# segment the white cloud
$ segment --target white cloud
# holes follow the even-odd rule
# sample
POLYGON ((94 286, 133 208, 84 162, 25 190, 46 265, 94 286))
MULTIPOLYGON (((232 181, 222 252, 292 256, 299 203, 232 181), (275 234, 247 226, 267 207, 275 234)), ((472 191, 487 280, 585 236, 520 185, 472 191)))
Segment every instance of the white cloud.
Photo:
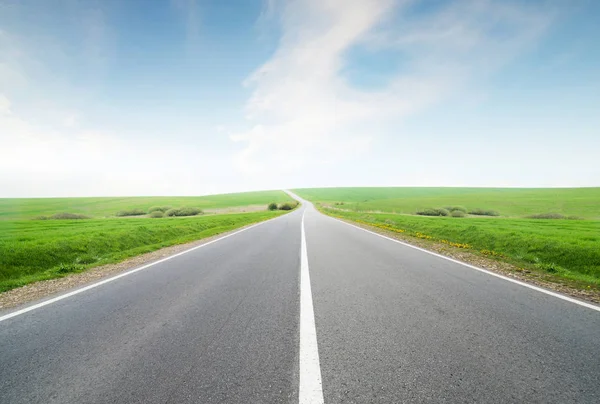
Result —
POLYGON ((368 151, 370 143, 379 135, 381 128, 443 99, 476 77, 482 77, 499 67, 534 41, 545 28, 550 18, 549 13, 524 6, 500 1, 462 1, 421 15, 413 13, 411 8, 417 2, 386 0, 298 0, 278 3, 276 8, 273 2, 266 2, 269 11, 278 9, 282 31, 279 46, 273 57, 250 76, 245 84, 254 90, 246 106, 246 116, 251 126, 247 131, 231 135, 232 140, 245 146, 236 157, 238 168, 245 174, 255 176, 273 168, 284 175, 311 166, 322 166, 358 156, 368 151), (381 90, 356 88, 343 74, 348 62, 348 51, 356 45, 384 52, 399 52, 409 60, 406 68, 392 75, 387 86, 381 90))
MULTIPOLYGON (((106 131, 75 126, 66 132, 61 122, 54 126, 47 123, 32 123, 10 109, 11 101, 5 96, 0 96, 0 197, 81 196, 108 195, 195 195, 204 194, 216 188, 230 172, 226 167, 214 172, 219 163, 218 159, 198 149, 195 144, 173 142, 168 138, 159 140, 141 139, 120 132, 118 136, 106 131)), ((234 191, 230 186, 220 187, 221 191, 234 191)))
POLYGON ((179 11, 185 20, 186 34, 186 45, 188 53, 192 53, 197 50, 200 40, 200 34, 201 22, 200 9, 197 0, 171 0, 171 4, 179 11))
POLYGON ((0 114, 11 114, 11 103, 9 99, 4 95, 0 93, 0 114))

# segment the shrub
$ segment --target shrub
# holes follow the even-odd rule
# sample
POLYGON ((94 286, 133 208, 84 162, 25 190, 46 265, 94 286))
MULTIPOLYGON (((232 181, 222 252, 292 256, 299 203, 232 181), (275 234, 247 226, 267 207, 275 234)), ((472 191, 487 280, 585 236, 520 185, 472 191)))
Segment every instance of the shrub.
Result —
POLYGON ((273 211, 274 211, 278 209, 278 207, 277 203, 273 202, 268 205, 268 210, 273 211))
POLYGON ((203 211, 201 209, 193 207, 183 207, 181 208, 176 208, 168 210, 165 214, 167 216, 173 217, 190 216, 194 216, 199 214, 203 214, 203 211))
POLYGON ((169 206, 153 206, 148 209, 148 213, 150 214, 154 212, 161 212, 163 213, 171 209, 173 207, 169 206))
POLYGON ((466 215, 466 213, 461 210, 454 210, 449 214, 453 217, 465 217, 466 215))
POLYGON ((449 211, 449 212, 460 211, 464 213, 467 213, 467 209, 465 207, 459 206, 447 206, 443 208, 449 211))
POLYGON ((293 209, 297 207, 300 204, 296 201, 292 201, 294 202, 286 202, 280 205, 279 205, 278 209, 288 211, 293 209))
POLYGON ((156 211, 152 211, 149 215, 150 218, 160 218, 164 217, 164 213, 163 212, 159 210, 154 210, 156 211))
POLYGON ((417 215, 432 216, 448 216, 449 214, 448 210, 444 209, 439 209, 430 208, 419 211, 416 212, 417 215))
POLYGON ((144 210, 140 209, 129 209, 131 210, 126 210, 118 211, 116 214, 116 216, 122 217, 129 216, 134 216, 145 215, 146 213, 144 210))
POLYGON ((488 216, 498 216, 500 215, 499 212, 498 212, 494 210, 487 210, 478 208, 470 211, 468 213, 473 215, 488 216))
POLYGON ((72 220, 85 219, 89 219, 90 217, 81 214, 65 213, 58 213, 53 215, 49 217, 49 219, 58 220, 72 220))

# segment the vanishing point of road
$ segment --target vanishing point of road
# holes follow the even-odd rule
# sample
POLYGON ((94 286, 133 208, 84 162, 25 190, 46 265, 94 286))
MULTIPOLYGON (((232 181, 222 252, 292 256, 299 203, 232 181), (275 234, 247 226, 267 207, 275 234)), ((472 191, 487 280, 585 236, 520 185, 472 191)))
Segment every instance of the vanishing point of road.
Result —
POLYGON ((306 200, 297 211, 237 232, 190 251, 125 274, 120 277, 0 315, 0 403, 422 403, 600 403, 600 312, 597 307, 554 296, 382 237, 318 213, 306 200))

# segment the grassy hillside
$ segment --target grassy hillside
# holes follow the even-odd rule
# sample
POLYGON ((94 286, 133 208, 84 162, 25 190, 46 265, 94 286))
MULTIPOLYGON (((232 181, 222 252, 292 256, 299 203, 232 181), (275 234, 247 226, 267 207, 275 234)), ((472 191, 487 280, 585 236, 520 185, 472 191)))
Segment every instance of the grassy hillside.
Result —
POLYGON ((317 201, 329 204, 344 202, 343 209, 355 211, 375 211, 412 214, 421 209, 442 207, 452 205, 464 206, 469 209, 490 209, 498 211, 501 216, 522 217, 535 214, 548 213, 557 213, 591 219, 600 219, 600 188, 563 188, 541 189, 497 188, 433 188, 398 187, 394 188, 336 188, 302 189, 294 190, 298 195, 312 201, 317 201))
POLYGON ((66 212, 86 215, 93 217, 107 217, 114 216, 117 212, 122 210, 141 209, 146 211, 153 206, 163 206, 168 205, 174 207, 188 206, 195 207, 205 210, 254 205, 262 205, 267 206, 270 202, 283 203, 291 200, 288 195, 281 191, 263 191, 255 192, 191 197, 96 197, 74 198, 8 198, 0 199, 0 220, 8 220, 29 219, 42 215, 50 216, 56 213, 66 212))
POLYGON ((6 220, 0 221, 0 292, 24 285, 34 281, 59 277, 94 266, 120 261, 126 258, 168 246, 200 239, 280 215, 281 211, 264 211, 251 213, 156 219, 147 218, 70 220, 6 220))

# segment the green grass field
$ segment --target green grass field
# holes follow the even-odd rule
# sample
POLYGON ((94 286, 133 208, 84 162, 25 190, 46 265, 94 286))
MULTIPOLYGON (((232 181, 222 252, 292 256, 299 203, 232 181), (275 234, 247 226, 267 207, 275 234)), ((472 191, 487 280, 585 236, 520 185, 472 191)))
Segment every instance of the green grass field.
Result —
POLYGON ((64 276, 70 273, 82 271, 93 266, 117 262, 130 257, 172 245, 193 241, 281 215, 281 211, 266 211, 260 212, 174 218, 153 219, 149 218, 66 220, 0 220, 0 292, 36 281, 64 276))
POLYGON ((0 220, 31 219, 41 215, 49 216, 56 213, 66 212, 86 215, 97 218, 114 216, 118 211, 132 209, 140 209, 147 211, 149 207, 169 205, 175 208, 186 206, 195 207, 205 210, 247 206, 254 205, 267 205, 271 202, 284 203, 292 200, 288 195, 281 191, 261 191, 244 193, 216 195, 193 197, 96 197, 74 198, 12 198, 0 199, 0 220))
POLYGON ((171 245, 197 240, 280 215, 281 211, 267 211, 267 205, 272 202, 281 203, 293 201, 288 195, 281 191, 256 192, 195 197, 45 198, 10 199, 0 199, 0 292, 36 281, 64 276, 70 273, 82 271, 93 266, 117 262, 123 259, 171 245), (203 216, 154 218, 144 217, 115 218, 117 211, 139 209, 146 213, 150 207, 167 205, 174 207, 193 207, 203 209, 221 209, 242 207, 254 205, 264 205, 264 210, 250 213, 220 214, 203 216), (66 220, 33 220, 40 215, 48 216, 64 212, 87 215, 91 219, 66 220))
POLYGON ((588 219, 600 219, 600 188, 564 188, 542 189, 492 188, 417 188, 413 187, 379 188, 340 188, 298 189, 294 191, 300 196, 312 201, 333 204, 337 202, 344 202, 344 209, 356 211, 377 211, 395 213, 413 214, 420 209, 459 205, 471 209, 492 209, 498 211, 501 216, 520 217, 543 213, 557 213, 577 216, 588 219))
POLYGON ((467 250, 518 265, 532 270, 554 275, 558 278, 572 280, 584 285, 600 286, 600 220, 594 220, 600 218, 600 188, 567 189, 496 189, 441 188, 341 188, 337 189, 301 189, 293 191, 300 196, 317 203, 325 213, 356 221, 368 223, 409 236, 441 242, 460 244, 467 250), (501 213, 501 217, 432 217, 412 215, 416 210, 429 207, 442 207, 449 205, 461 205, 470 208, 494 209, 501 213), (551 220, 519 218, 531 214, 553 212, 584 217, 588 220, 551 220))

